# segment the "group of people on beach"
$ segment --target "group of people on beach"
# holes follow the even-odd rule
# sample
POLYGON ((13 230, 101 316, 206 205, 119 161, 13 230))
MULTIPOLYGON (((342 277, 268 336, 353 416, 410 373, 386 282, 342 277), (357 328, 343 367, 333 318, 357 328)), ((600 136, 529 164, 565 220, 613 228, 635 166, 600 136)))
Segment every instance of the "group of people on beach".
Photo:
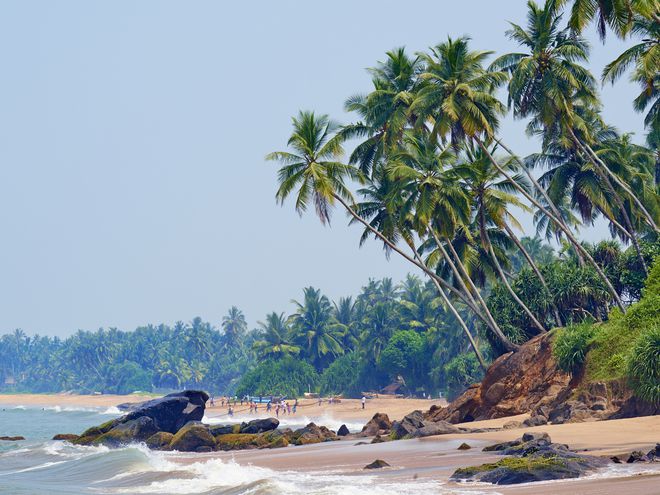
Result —
MULTIPOLYGON (((220 407, 227 407, 227 416, 233 417, 237 405, 243 406, 245 405, 250 406, 248 410, 250 415, 259 413, 259 405, 265 403, 265 409, 267 414, 274 414, 279 418, 280 414, 285 415, 295 415, 299 406, 297 397, 292 404, 284 398, 280 399, 271 396, 265 400, 263 396, 255 397, 245 396, 239 399, 238 397, 228 397, 222 396, 220 399, 220 407)), ((328 405, 332 406, 336 402, 341 402, 333 397, 329 397, 327 400, 328 405)), ((215 397, 211 396, 209 400, 210 407, 215 407, 216 403, 215 397)), ((365 410, 366 402, 366 397, 361 397, 361 408, 365 410)), ((322 406, 324 399, 318 396, 318 407, 322 406)))

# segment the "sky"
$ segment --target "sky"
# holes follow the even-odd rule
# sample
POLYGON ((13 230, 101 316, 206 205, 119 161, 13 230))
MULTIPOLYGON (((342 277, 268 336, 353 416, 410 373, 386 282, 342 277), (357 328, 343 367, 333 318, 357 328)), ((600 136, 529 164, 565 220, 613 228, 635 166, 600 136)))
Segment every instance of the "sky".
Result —
MULTIPOLYGON (((451 36, 471 34, 474 48, 506 53, 517 49, 504 35, 508 21, 525 23, 525 2, 521 0, 406 1, 377 0, 318 2, 289 1, 228 2, 206 1, 42 1, 0 2, 0 334, 20 327, 28 333, 67 336, 79 329, 113 328, 130 329, 146 323, 189 321, 197 315, 217 325, 230 306, 242 308, 251 327, 271 311, 289 311, 305 285, 319 287, 331 298, 357 293, 370 277, 402 279, 410 268, 394 257, 388 261, 374 241, 358 249, 359 227, 347 227, 343 213, 336 211, 331 228, 323 227, 311 213, 300 219, 291 204, 275 205, 276 165, 263 161, 267 152, 285 149, 291 118, 301 108, 329 114, 341 123, 351 121, 342 104, 351 94, 369 91, 370 79, 366 70, 393 48, 405 45, 411 52, 423 50, 451 36)), ((630 108, 635 88, 625 81, 602 89, 606 119, 621 130, 635 132, 638 140, 643 139, 642 118, 630 108)), ((521 155, 537 151, 537 144, 524 136, 524 123, 506 119, 501 135, 521 155)), ((628 44, 611 37, 605 47, 589 32, 593 48, 591 67, 596 74, 628 44)), ((607 235, 601 225, 585 233, 591 240, 607 235)))

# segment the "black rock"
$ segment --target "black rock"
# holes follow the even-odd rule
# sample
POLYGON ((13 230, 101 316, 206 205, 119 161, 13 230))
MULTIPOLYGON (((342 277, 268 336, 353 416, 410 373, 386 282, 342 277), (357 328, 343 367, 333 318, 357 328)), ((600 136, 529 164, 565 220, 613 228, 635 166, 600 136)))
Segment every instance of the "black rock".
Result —
POLYGON ((209 427, 211 434, 215 436, 219 435, 230 434, 234 433, 234 426, 232 425, 213 425, 209 427))
POLYGON ((345 436, 350 434, 350 432, 346 425, 344 424, 342 424, 338 430, 337 433, 338 436, 345 436))
POLYGON ((240 433, 252 434, 256 434, 265 432, 277 429, 279 425, 279 420, 275 418, 266 418, 264 419, 257 419, 241 424, 240 433))
POLYGON ((201 421, 204 415, 205 405, 209 398, 208 394, 204 391, 190 390, 171 394, 164 397, 148 401, 142 404, 136 409, 124 416, 123 421, 129 421, 144 416, 149 417, 153 419, 159 431, 165 431, 175 434, 182 426, 191 421, 201 421))

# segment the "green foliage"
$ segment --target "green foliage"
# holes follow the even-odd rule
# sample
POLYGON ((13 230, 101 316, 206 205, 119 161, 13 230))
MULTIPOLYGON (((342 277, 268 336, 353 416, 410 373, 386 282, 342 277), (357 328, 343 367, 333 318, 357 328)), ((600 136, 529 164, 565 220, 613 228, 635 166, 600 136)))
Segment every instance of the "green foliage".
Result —
POLYGON ((410 379, 418 366, 424 343, 422 338, 417 332, 410 330, 404 330, 395 332, 382 352, 379 357, 378 366, 385 372, 394 378, 398 375, 407 375, 410 379))
POLYGON ((579 371, 583 365, 586 358, 589 346, 596 332, 596 327, 590 323, 581 324, 559 329, 553 342, 553 354, 560 369, 566 372, 575 373, 579 371))
POLYGON ((587 357, 586 368, 587 377, 592 380, 614 380, 626 378, 629 370, 629 362, 632 350, 637 341, 646 330, 656 328, 660 323, 660 259, 657 259, 652 267, 640 300, 629 307, 625 317, 617 310, 611 311, 609 320, 600 326, 592 341, 592 347, 587 357))
POLYGON ((340 357, 332 363, 329 367, 325 369, 320 378, 320 386, 319 390, 322 395, 329 395, 344 394, 349 397, 360 397, 364 391, 368 390, 377 389, 384 383, 387 377, 372 367, 364 357, 355 352, 352 352, 340 357))
POLYGON ((450 360, 444 367, 444 372, 446 379, 446 388, 448 396, 451 399, 455 397, 471 384, 480 382, 484 373, 473 353, 463 353, 450 360))
POLYGON ((660 404, 660 325, 657 325, 644 331, 637 340, 630 354, 627 365, 628 376, 635 394, 642 399, 650 403, 656 404, 660 404))
POLYGON ((139 364, 132 361, 128 361, 123 363, 108 366, 106 374, 106 391, 118 394, 127 394, 139 391, 143 392, 152 390, 151 375, 147 371, 141 368, 139 364))
POLYGON ((240 396, 249 395, 285 395, 291 397, 300 396, 310 390, 316 390, 319 380, 319 376, 313 366, 306 362, 288 357, 280 360, 269 360, 259 364, 253 369, 247 372, 241 379, 236 389, 236 394, 240 396))

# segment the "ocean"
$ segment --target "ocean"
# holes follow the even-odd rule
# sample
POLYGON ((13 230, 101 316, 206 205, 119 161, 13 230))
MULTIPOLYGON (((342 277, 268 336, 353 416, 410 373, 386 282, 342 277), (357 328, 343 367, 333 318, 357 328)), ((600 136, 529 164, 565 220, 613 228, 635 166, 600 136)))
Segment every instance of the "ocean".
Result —
MULTIPOLYGON (((150 451, 143 445, 138 444, 118 449, 76 446, 50 440, 56 433, 77 433, 121 414, 116 408, 101 409, 69 407, 24 407, 0 406, 0 435, 24 436, 27 440, 16 442, 0 441, 0 494, 22 495, 67 494, 149 494, 268 495, 424 495, 496 494, 508 491, 497 487, 451 485, 428 477, 400 479, 395 470, 376 474, 354 471, 348 474, 325 470, 321 472, 288 470, 275 470, 237 462, 228 455, 219 460, 216 455, 150 451)), ((617 477, 656 472, 658 467, 614 465, 603 472, 595 474, 589 478, 617 477)), ((306 424, 309 417, 283 418, 282 426, 296 428, 306 424)), ((426 442, 426 451, 416 455, 437 455, 442 445, 426 442)), ((318 422, 336 429, 340 424, 330 418, 323 418, 318 422)), ((402 445, 382 444, 384 451, 406 448, 402 445)), ((446 453, 455 452, 457 445, 448 443, 444 448, 446 453)), ((363 425, 357 423, 347 425, 353 432, 363 425)), ((272 451, 262 451, 266 457, 272 451)))
MULTIPOLYGON (((118 416, 120 412, 116 408, 102 409, 63 407, 39 408, 3 406, 0 410, 0 435, 21 435, 26 437, 26 441, 12 442, 0 441, 0 493, 16 495, 73 494, 215 494, 239 495, 243 494, 266 495, 349 495, 353 494, 368 495, 442 493, 440 484, 427 481, 411 482, 404 486, 397 482, 379 479, 374 475, 347 476, 338 474, 288 471, 283 472, 211 458, 208 454, 188 454, 150 451, 143 444, 117 449, 78 446, 50 440, 56 433, 79 433, 87 428, 118 416), (184 457, 187 463, 172 461, 184 457)), ((309 418, 283 419, 283 426, 301 427, 309 418)), ((354 429, 362 425, 348 425, 354 429)), ((452 490, 443 493, 459 493, 452 490)))

